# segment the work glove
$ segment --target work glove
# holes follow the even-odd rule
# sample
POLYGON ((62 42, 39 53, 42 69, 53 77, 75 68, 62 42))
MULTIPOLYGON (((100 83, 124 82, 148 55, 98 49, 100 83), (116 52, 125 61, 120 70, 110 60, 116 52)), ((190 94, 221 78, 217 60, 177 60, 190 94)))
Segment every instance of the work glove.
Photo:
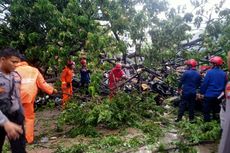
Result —
POLYGON ((57 94, 58 93, 57 89, 53 89, 53 93, 51 94, 57 94))
POLYGON ((68 81, 68 83, 66 83, 66 87, 69 88, 71 87, 71 85, 68 81))

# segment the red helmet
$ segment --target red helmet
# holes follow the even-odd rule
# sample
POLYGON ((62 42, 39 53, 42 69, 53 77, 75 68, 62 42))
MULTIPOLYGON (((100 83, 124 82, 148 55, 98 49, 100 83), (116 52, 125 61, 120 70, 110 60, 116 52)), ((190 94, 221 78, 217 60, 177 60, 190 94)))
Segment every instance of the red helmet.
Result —
POLYGON ((222 65, 223 63, 223 59, 221 57, 217 56, 214 56, 210 58, 209 62, 214 64, 218 66, 222 65))
POLYGON ((207 70, 211 69, 211 66, 203 65, 204 66, 200 66, 200 71, 203 72, 207 70))
POLYGON ((80 61, 81 65, 86 65, 86 61, 87 60, 83 59, 80 61))
POLYGON ((75 65, 75 62, 73 61, 69 61, 68 60, 67 65, 72 66, 70 65, 75 65))
POLYGON ((197 61, 194 59, 190 59, 186 61, 185 62, 186 65, 190 65, 192 67, 196 67, 197 65, 197 61))
POLYGON ((121 69, 122 68, 122 64, 121 63, 117 63, 115 66, 115 69, 121 69))

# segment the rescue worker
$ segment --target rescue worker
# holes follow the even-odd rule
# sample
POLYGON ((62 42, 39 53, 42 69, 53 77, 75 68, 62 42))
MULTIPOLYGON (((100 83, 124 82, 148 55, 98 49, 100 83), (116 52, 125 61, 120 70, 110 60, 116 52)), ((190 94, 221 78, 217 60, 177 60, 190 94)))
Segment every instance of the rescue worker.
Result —
POLYGON ((220 68, 223 63, 223 61, 221 57, 217 56, 214 56, 210 58, 209 62, 213 65, 211 70, 207 71, 207 73, 205 76, 200 89, 201 97, 204 97, 203 110, 204 120, 205 122, 209 122, 211 120, 210 113, 211 111, 212 113, 212 119, 217 119, 219 118, 215 115, 220 112, 220 107, 219 105, 221 101, 221 100, 217 98, 220 96, 223 91, 224 93, 225 86, 227 82, 227 76, 225 72, 220 68))
POLYGON ((112 98, 115 94, 118 87, 119 81, 120 81, 124 78, 127 78, 123 70, 122 71, 122 67, 121 63, 117 63, 113 69, 111 71, 109 75, 109 84, 110 94, 110 98, 112 98))
POLYGON ((73 77, 74 73, 73 71, 75 67, 75 62, 71 61, 68 61, 67 64, 63 70, 61 74, 61 84, 62 82, 61 86, 63 94, 62 102, 62 106, 63 108, 65 107, 66 103, 71 97, 73 93, 72 84, 73 77))
POLYGON ((80 61, 82 68, 81 66, 80 73, 80 82, 81 86, 88 96, 88 93, 89 95, 88 88, 90 81, 90 70, 87 69, 87 64, 85 59, 83 59, 80 61))
POLYGON ((181 95, 181 101, 179 105, 178 118, 174 121, 177 122, 181 121, 185 111, 186 106, 190 107, 189 108, 189 118, 190 122, 193 122, 194 120, 194 111, 196 96, 196 92, 200 85, 201 79, 201 78, 200 74, 196 71, 197 61, 193 59, 188 59, 190 60, 185 61, 186 66, 187 64, 187 69, 183 74, 180 81, 178 90, 181 95))
POLYGON ((38 89, 40 89, 48 94, 58 93, 56 92, 58 91, 51 86, 52 85, 47 84, 42 75, 37 68, 31 66, 27 63, 24 55, 21 55, 21 62, 16 65, 16 69, 15 69, 20 75, 22 80, 21 81, 20 94, 21 92, 21 100, 25 115, 25 133, 26 139, 29 144, 32 144, 34 141, 34 123, 35 119, 34 104, 38 91, 38 89))
POLYGON ((210 69, 211 69, 211 67, 207 65, 202 65, 204 66, 200 66, 200 73, 202 78, 205 77, 206 72, 210 69))
POLYGON ((15 65, 16 64, 20 61, 19 54, 15 49, 10 48, 6 48, 6 49, 0 51, 0 152, 2 152, 2 149, 5 139, 6 134, 8 138, 11 146, 10 148, 11 148, 12 153, 26 153, 26 149, 25 148, 26 144, 24 126, 24 116, 23 111, 20 100, 20 96, 19 89, 15 83, 14 75, 15 65))
MULTIPOLYGON (((218 152, 219 153, 229 153, 230 151, 230 144, 229 146, 230 142, 230 82, 228 82, 225 89, 226 101, 226 102, 225 106, 222 107, 223 115, 224 122, 222 124, 222 134, 219 147, 218 152)), ((228 68, 230 72, 230 52, 228 52, 228 68)))

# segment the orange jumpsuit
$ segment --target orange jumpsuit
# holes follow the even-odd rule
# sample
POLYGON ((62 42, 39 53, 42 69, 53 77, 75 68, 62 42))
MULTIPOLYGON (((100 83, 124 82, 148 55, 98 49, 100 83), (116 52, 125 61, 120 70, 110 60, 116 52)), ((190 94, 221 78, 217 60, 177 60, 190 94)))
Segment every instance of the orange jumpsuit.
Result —
POLYGON ((17 64, 16 71, 20 74, 21 78, 21 88, 20 86, 21 93, 21 97, 22 105, 24 109, 25 117, 25 132, 26 138, 28 143, 32 143, 34 140, 34 122, 35 118, 34 107, 34 102, 39 88, 41 89, 48 94, 52 94, 54 89, 53 87, 46 83, 42 75, 37 68, 30 66, 29 66, 27 62, 22 62, 17 64))
POLYGON ((64 109, 65 106, 67 101, 71 98, 73 90, 72 92, 72 84, 73 74, 73 70, 72 70, 66 66, 63 70, 61 74, 61 80, 62 84, 61 86, 63 94, 62 105, 64 109), (68 88, 67 84, 71 85, 68 88))

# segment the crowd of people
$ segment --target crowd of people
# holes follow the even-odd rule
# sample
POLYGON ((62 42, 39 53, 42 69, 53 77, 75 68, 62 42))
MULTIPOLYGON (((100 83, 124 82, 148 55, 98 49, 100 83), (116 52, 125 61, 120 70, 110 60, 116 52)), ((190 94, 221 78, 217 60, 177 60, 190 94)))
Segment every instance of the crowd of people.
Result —
MULTIPOLYGON (((30 144, 34 142, 34 123, 35 119, 34 106, 34 102, 39 89, 48 94, 56 94, 58 91, 52 86, 47 83, 42 75, 37 68, 31 66, 26 62, 26 58, 16 50, 11 48, 7 48, 0 51, 0 153, 2 150, 6 135, 8 137, 11 147, 11 151, 14 153, 25 153, 26 142, 30 144)), ((213 119, 219 119, 217 115, 220 111, 220 107, 221 99, 225 93, 230 92, 230 84, 228 84, 226 88, 227 80, 227 75, 221 68, 224 62, 222 58, 218 56, 212 56, 209 61, 213 66, 204 66, 204 69, 209 69, 206 74, 201 73, 196 70, 198 63, 195 59, 188 59, 185 63, 187 67, 181 78, 178 91, 181 95, 181 101, 179 107, 178 116, 175 121, 177 122, 181 121, 187 106, 189 111, 189 118, 190 122, 194 123, 194 107, 197 100, 203 101, 203 117, 205 122, 209 122, 213 119)), ((62 108, 65 109, 66 104, 73 95, 73 90, 72 81, 74 76, 75 62, 71 61, 68 61, 61 74, 60 78, 63 97, 62 102, 62 108)), ((129 78, 122 69, 122 63, 116 63, 115 67, 109 72, 109 79, 110 99, 115 95, 121 80, 129 78)), ((80 71, 80 85, 86 92, 84 93, 88 95, 88 87, 90 83, 90 70, 88 70, 87 65, 86 58, 82 58, 80 61, 81 66, 80 71)), ((226 141, 228 141, 229 129, 230 121, 226 118, 222 127, 223 131, 219 152, 224 153, 229 150, 226 141)), ((229 94, 226 97, 228 103, 229 94)), ((226 108, 230 107, 227 103, 226 108)))

